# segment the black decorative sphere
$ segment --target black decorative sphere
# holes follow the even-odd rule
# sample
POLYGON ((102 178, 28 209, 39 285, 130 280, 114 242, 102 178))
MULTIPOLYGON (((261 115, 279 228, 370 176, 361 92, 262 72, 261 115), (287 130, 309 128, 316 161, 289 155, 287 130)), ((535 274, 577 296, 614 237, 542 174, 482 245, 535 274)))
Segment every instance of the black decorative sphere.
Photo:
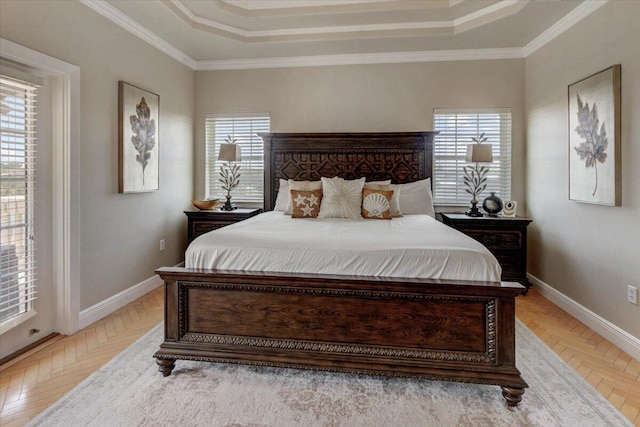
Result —
POLYGON ((491 216, 496 216, 503 208, 503 202, 500 198, 496 196, 494 192, 491 192, 490 196, 484 199, 482 206, 485 211, 491 216))

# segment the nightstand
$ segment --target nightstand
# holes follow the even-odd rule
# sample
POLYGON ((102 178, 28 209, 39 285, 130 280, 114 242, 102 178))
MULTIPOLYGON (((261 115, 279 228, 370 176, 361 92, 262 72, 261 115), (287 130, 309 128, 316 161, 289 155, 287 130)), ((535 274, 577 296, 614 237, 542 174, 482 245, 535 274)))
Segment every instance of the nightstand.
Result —
POLYGON ((531 286, 526 276, 527 258, 527 226, 533 221, 529 218, 517 217, 472 217, 462 214, 441 213, 444 223, 475 239, 487 247, 496 257, 502 268, 502 281, 517 281, 529 288, 531 286))
POLYGON ((200 235, 213 230, 244 220, 262 213, 262 209, 257 208, 249 209, 238 208, 232 211, 213 210, 191 211, 184 211, 188 218, 188 229, 187 231, 188 243, 200 235))

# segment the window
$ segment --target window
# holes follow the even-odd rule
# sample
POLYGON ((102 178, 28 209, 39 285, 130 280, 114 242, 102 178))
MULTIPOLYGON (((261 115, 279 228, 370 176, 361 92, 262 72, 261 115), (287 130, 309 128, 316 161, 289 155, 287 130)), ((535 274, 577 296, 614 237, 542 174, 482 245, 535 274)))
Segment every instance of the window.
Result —
POLYGON ((0 215, 1 219, 0 234, 0 331, 15 321, 15 318, 32 310, 32 302, 36 297, 33 232, 34 175, 35 169, 35 86, 29 83, 0 75, 0 190, 1 204, 0 215))
POLYGON ((253 114, 251 115, 219 115, 207 116, 205 121, 206 125, 206 195, 207 199, 219 198, 223 199, 226 193, 221 187, 220 178, 220 168, 224 162, 218 161, 219 148, 228 136, 236 139, 241 149, 240 185, 231 193, 234 201, 247 202, 263 202, 263 175, 264 167, 263 140, 257 133, 270 132, 270 117, 266 114, 253 114))
POLYGON ((511 109, 434 109, 434 130, 441 133, 434 138, 434 181, 433 186, 434 204, 441 205, 469 205, 471 197, 466 191, 463 182, 463 167, 471 164, 465 162, 467 145, 474 142, 470 139, 483 133, 487 140, 484 144, 492 144, 493 163, 488 164, 489 168, 487 188, 478 199, 482 200, 492 192, 504 200, 509 200, 511 196, 511 109))

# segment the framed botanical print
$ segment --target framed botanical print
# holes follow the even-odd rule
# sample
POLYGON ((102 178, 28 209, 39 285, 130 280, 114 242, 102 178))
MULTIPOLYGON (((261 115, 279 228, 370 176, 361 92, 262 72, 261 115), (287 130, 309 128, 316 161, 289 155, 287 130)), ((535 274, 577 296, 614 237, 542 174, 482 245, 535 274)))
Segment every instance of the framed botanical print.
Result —
POLYGON ((613 206, 620 206, 621 202, 621 134, 620 104, 621 100, 621 66, 617 64, 568 86, 569 134, 568 140, 569 148, 569 198, 574 201, 613 206))
POLYGON ((119 193, 147 192, 159 190, 159 97, 160 96, 119 80, 119 193))

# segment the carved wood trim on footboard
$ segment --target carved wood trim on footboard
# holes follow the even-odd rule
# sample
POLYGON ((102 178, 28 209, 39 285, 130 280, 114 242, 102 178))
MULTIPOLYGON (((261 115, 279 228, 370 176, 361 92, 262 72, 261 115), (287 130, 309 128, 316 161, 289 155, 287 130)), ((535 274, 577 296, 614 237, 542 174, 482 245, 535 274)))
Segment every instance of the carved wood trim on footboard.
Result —
POLYGON ((516 406, 526 385, 515 365, 515 320, 514 299, 524 289, 520 284, 508 282, 477 282, 297 274, 234 272, 177 268, 162 268, 156 272, 165 280, 165 339, 155 356, 165 377, 170 374, 177 359, 212 361, 381 375, 436 379, 500 385, 509 405, 516 406))

